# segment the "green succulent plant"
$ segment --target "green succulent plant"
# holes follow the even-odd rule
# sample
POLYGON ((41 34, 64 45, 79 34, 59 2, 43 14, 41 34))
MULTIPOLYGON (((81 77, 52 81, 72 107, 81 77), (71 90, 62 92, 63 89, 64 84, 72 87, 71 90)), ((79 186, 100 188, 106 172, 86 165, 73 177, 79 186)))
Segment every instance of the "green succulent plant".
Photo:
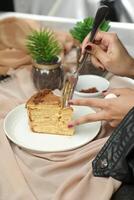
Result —
POLYGON ((27 48, 33 59, 34 60, 38 63, 44 64, 49 63, 55 63, 53 62, 57 61, 57 57, 61 51, 61 47, 58 41, 59 40, 56 40, 54 32, 48 29, 44 29, 46 30, 34 31, 27 37, 26 44, 27 48))
MULTIPOLYGON (((93 26, 94 18, 90 17, 86 18, 82 21, 77 22, 74 27, 70 30, 70 32, 74 39, 78 40, 81 44, 83 41, 83 40, 91 30, 93 26)), ((110 27, 109 22, 110 21, 103 21, 99 28, 101 29, 99 30, 105 31, 105 32, 109 30, 110 27)))

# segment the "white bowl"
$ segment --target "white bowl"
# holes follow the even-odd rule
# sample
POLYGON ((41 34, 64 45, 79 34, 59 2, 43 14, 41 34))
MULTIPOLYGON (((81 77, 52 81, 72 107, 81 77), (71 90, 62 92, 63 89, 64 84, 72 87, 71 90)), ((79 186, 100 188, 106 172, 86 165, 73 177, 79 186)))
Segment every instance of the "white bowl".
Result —
POLYGON ((84 97, 96 97, 101 95, 102 91, 104 91, 108 89, 109 85, 109 81, 106 79, 100 76, 94 75, 80 75, 78 79, 77 86, 76 84, 75 90, 74 92, 75 96, 84 97), (92 88, 95 87, 98 91, 99 92, 89 93, 79 92, 83 89, 87 89, 92 88))

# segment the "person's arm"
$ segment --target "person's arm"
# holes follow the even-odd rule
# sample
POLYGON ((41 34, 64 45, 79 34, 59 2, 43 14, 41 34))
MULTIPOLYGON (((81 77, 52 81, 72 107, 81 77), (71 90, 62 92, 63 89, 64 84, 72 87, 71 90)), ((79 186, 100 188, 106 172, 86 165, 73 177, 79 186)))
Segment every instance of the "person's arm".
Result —
POLYGON ((82 52, 84 52, 86 48, 86 50, 88 50, 91 55, 91 62, 98 68, 106 69, 107 71, 111 72, 116 75, 132 77, 134 77, 134 58, 131 57, 126 49, 122 43, 119 39, 117 35, 118 34, 112 33, 102 32, 98 32, 96 35, 94 44, 87 41, 89 36, 88 36, 85 38, 82 44, 82 52))

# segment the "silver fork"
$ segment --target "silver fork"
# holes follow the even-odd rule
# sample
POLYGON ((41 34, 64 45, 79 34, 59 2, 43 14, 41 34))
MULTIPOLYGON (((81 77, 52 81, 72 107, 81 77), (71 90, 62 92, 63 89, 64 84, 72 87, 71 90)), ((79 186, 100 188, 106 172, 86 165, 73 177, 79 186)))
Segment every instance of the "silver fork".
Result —
MULTIPOLYGON (((84 66, 89 54, 88 50, 87 52, 86 50, 82 56, 82 59, 79 60, 77 64, 77 69, 71 72, 66 73, 63 84, 62 97, 62 107, 64 107, 68 105, 68 101, 73 97, 74 90, 78 80, 79 72, 83 67, 84 66)), ((90 34, 89 39, 90 42, 94 42, 95 35, 99 27, 105 18, 108 13, 109 9, 107 6, 103 6, 99 7, 96 13, 96 15, 94 21, 93 27, 90 34)))

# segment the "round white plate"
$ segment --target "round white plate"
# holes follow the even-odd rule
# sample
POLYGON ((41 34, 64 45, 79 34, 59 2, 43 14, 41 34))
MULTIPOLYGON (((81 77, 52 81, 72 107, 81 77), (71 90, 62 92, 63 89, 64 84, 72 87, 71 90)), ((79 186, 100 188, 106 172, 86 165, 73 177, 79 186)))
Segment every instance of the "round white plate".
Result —
MULTIPOLYGON (((65 136, 46 134, 41 134, 32 132, 29 126, 28 122, 28 118, 27 111, 24 104, 18 106, 14 109, 8 113, 4 121, 4 129, 7 136, 10 140, 19 146, 29 150, 40 152, 54 152, 70 150, 77 148, 86 144, 95 138, 99 131, 100 130, 101 122, 94 122, 82 125, 76 127, 74 136, 65 136)), ((82 107, 74 106, 74 114, 73 118, 77 118, 83 115, 91 113, 94 113, 93 109, 87 107, 81 106, 82 107)))

